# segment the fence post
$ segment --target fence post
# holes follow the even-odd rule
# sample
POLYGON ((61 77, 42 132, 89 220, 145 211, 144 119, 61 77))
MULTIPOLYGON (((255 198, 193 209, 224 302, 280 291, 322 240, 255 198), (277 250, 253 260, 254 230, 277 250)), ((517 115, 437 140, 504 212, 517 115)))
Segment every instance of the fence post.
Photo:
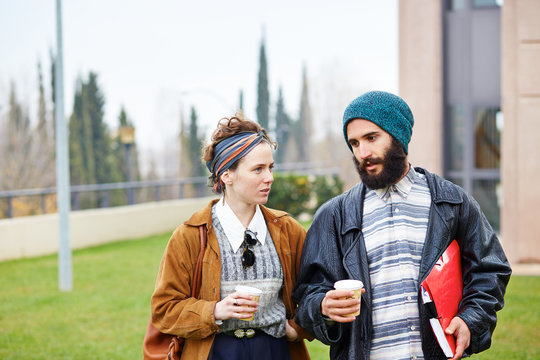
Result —
POLYGON ((7 216, 8 218, 12 218, 13 216, 12 201, 12 197, 10 196, 6 198, 7 200, 7 216))
POLYGON ((41 194, 41 205, 42 213, 45 214, 46 212, 45 198, 45 194, 41 194))

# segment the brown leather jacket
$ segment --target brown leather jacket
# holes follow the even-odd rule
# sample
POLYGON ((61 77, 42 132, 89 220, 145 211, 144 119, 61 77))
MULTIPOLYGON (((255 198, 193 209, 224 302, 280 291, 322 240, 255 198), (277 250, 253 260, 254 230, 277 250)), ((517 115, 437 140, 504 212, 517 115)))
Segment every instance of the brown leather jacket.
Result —
MULTIPOLYGON (((152 322, 161 332, 173 334, 186 338, 181 358, 207 360, 215 335, 220 331, 214 320, 214 308, 220 297, 221 263, 218 242, 211 222, 211 207, 219 200, 213 200, 203 209, 193 214, 189 220, 177 227, 170 239, 162 258, 154 292, 151 300, 152 322), (207 225, 207 245, 204 255, 202 271, 202 282, 198 299, 191 297, 191 285, 200 247, 198 225, 207 225)), ((274 210, 260 206, 281 262, 284 274, 283 297, 288 321, 298 332, 301 340, 289 343, 292 360, 310 359, 303 338, 313 338, 297 325, 294 320, 296 305, 292 300, 291 295, 299 269, 302 248, 306 232, 302 226, 285 212, 274 210)))

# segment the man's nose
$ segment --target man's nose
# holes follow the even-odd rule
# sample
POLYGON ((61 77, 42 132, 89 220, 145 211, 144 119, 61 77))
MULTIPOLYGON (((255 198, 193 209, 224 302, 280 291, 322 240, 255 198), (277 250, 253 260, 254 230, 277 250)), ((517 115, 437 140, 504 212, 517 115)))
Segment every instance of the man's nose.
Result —
POLYGON ((364 159, 372 157, 372 153, 370 147, 366 144, 364 142, 360 142, 360 143, 357 149, 357 156, 358 156, 362 159, 364 159))

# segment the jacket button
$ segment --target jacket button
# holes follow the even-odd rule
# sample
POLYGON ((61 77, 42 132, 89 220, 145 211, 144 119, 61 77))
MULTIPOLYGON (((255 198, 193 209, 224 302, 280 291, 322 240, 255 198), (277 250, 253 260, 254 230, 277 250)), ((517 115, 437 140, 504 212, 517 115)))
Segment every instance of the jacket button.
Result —
POLYGON ((274 223, 277 223, 277 219, 274 219, 274 223))

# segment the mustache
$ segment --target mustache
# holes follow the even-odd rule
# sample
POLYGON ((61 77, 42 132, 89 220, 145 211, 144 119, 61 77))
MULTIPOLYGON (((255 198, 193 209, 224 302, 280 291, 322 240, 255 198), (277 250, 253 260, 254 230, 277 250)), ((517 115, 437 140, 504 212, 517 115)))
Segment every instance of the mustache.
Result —
POLYGON ((384 161, 384 159, 371 157, 372 158, 367 158, 362 160, 360 164, 362 168, 364 168, 368 165, 382 164, 384 161))

